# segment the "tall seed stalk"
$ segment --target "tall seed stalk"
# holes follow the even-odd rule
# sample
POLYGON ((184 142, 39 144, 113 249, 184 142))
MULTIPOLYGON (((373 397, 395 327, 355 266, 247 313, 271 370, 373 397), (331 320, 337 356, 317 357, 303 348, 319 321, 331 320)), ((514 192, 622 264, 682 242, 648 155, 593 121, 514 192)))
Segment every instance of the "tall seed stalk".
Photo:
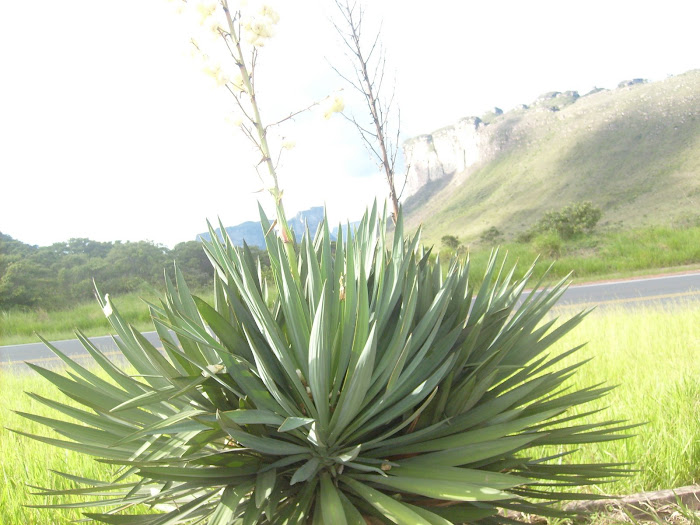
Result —
MULTIPOLYGON (((236 14, 234 19, 229 8, 228 0, 222 0, 222 4, 229 28, 228 35, 234 44, 232 49, 227 40, 227 34, 221 33, 241 74, 243 82, 253 113, 252 117, 248 117, 254 126, 257 136, 257 140, 251 138, 263 156, 260 163, 264 163, 274 186, 267 188, 275 202, 276 218, 287 255, 290 260, 293 272, 297 273, 296 254, 294 248, 294 236, 288 224, 285 213, 276 169, 270 154, 270 149, 267 138, 267 128, 263 123, 256 97, 254 84, 252 77, 257 51, 254 47, 253 52, 250 71, 246 62, 241 45, 240 13, 236 14), (235 22, 239 22, 237 28, 235 22)), ((229 88, 235 98, 235 93, 229 88)))
POLYGON ((337 67, 331 66, 336 73, 353 87, 364 99, 371 121, 369 126, 359 122, 355 116, 344 115, 356 128, 370 154, 384 173, 393 210, 392 218, 395 225, 397 221, 400 207, 399 200, 403 191, 396 190, 396 163, 400 130, 400 108, 396 110, 397 116, 393 119, 394 91, 386 100, 382 91, 386 70, 386 54, 381 41, 381 28, 370 40, 365 41, 363 34, 363 22, 364 10, 361 3, 335 0, 342 23, 333 24, 347 50, 347 57, 353 69, 354 79, 340 71, 337 67), (391 133, 390 128, 395 121, 395 132, 391 133), (367 47, 366 42, 371 42, 367 47))

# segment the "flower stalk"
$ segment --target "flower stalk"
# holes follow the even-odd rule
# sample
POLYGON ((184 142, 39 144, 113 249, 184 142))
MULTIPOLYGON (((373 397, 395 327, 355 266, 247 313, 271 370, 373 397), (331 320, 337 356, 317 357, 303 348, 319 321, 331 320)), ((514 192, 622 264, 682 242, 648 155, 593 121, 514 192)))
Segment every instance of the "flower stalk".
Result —
MULTIPOLYGON (((275 164, 273 163, 267 138, 267 128, 263 124, 256 96, 255 87, 242 50, 240 29, 236 31, 235 22, 240 20, 240 13, 232 16, 227 0, 222 0, 222 4, 229 28, 229 34, 233 42, 235 51, 232 55, 239 69, 242 78, 243 84, 251 105, 253 115, 250 119, 256 131, 257 137, 256 144, 262 155, 261 163, 264 163, 273 185, 267 189, 273 198, 275 205, 277 223, 286 252, 291 264, 293 275, 297 275, 298 271, 296 253, 294 247, 294 236, 288 224, 282 199, 283 193, 280 189, 275 164)), ((254 56, 257 51, 253 49, 254 56)))
MULTIPOLYGON (((348 51, 348 56, 352 65, 353 74, 346 75, 333 65, 333 70, 363 96, 372 122, 366 125, 357 121, 354 116, 345 116, 358 131, 366 147, 384 174, 389 190, 389 196, 393 210, 392 219, 395 225, 398 219, 400 207, 399 201, 404 188, 397 191, 396 176, 396 164, 400 132, 400 110, 393 116, 394 93, 387 100, 382 92, 386 63, 386 57, 381 41, 381 30, 365 44, 362 33, 364 9, 361 2, 345 0, 334 0, 340 13, 340 25, 333 24, 348 51), (391 133, 390 128, 395 128, 395 133, 391 133)), ((405 177, 403 187, 406 183, 405 177)))

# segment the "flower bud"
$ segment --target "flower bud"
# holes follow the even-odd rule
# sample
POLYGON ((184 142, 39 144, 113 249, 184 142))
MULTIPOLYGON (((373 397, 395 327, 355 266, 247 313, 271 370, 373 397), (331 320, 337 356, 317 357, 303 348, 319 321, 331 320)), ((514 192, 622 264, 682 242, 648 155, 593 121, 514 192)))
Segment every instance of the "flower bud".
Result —
POLYGON ((203 26, 208 17, 212 16, 216 10, 218 5, 218 2, 214 0, 198 0, 195 4, 195 12, 200 16, 199 22, 203 26))
POLYGON ((233 76, 231 80, 231 82, 236 89, 242 92, 247 91, 243 76, 239 69, 233 76))
POLYGON ((334 113, 338 113, 344 111, 344 98, 339 94, 335 94, 337 95, 330 96, 325 100, 323 104, 324 118, 329 119, 334 113))
POLYGON ((212 17, 207 22, 207 29, 215 36, 219 36, 223 33, 227 33, 228 31, 226 26, 224 22, 218 18, 212 17))
POLYGON ((210 377, 219 373, 225 370, 225 366, 221 364, 212 364, 214 365, 209 365, 204 369, 202 371, 202 376, 206 377, 210 377))
POLYGON ((243 28, 246 40, 252 45, 259 47, 263 47, 267 39, 273 36, 274 34, 273 24, 269 18, 260 16, 253 17, 248 17, 243 23, 243 28))
POLYGON ((239 127, 243 124, 243 120, 241 116, 236 114, 232 114, 225 117, 225 121, 235 127, 239 127))
POLYGON ((260 15, 269 19, 272 24, 277 24, 280 19, 279 15, 273 8, 266 4, 263 4, 259 11, 260 15))
POLYGON ((105 294, 105 305, 103 309, 103 310, 105 317, 109 317, 113 314, 113 310, 109 296, 109 294, 105 294))
POLYGON ((213 62, 209 60, 205 60, 205 63, 203 67, 203 71, 209 76, 213 78, 218 86, 223 86, 229 82, 229 77, 223 69, 220 64, 213 62))

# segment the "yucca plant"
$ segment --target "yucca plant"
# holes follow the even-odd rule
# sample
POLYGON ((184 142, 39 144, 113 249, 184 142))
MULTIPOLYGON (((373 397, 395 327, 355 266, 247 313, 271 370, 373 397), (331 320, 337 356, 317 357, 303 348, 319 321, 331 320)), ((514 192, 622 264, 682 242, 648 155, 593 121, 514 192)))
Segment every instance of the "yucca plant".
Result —
MULTIPOLYGON (((160 305, 150 305, 162 352, 126 323, 107 297, 99 300, 118 337, 114 339, 136 373, 128 374, 108 360, 85 336, 77 336, 110 380, 105 380, 51 347, 68 367, 67 376, 30 365, 84 409, 78 409, 52 400, 33 396, 77 423, 24 414, 68 438, 29 437, 88 454, 121 467, 115 479, 95 480, 62 474, 82 486, 71 490, 41 490, 42 495, 80 494, 86 498, 83 507, 104 506, 106 513, 85 513, 88 518, 112 524, 363 524, 369 522, 429 525, 470 522, 504 522, 512 519, 498 509, 545 515, 565 515, 553 502, 580 497, 575 490, 625 474, 624 464, 576 464, 559 461, 566 452, 543 457, 532 454, 544 445, 570 445, 622 438, 623 423, 587 424, 578 406, 605 394, 610 388, 602 385, 569 392, 563 385, 582 363, 564 368, 554 366, 567 355, 549 355, 546 349, 583 319, 585 311, 558 325, 547 315, 565 288, 565 283, 522 297, 531 272, 518 281, 492 258, 478 290, 469 281, 469 263, 452 260, 446 273, 419 244, 419 235, 405 240, 400 218, 389 243, 385 216, 374 205, 353 233, 342 233, 333 243, 326 220, 313 237, 308 230, 292 252, 274 233, 266 237, 273 279, 268 283, 247 247, 235 248, 227 237, 220 239, 213 230, 205 248, 216 270, 214 305, 192 296, 179 271, 160 305), (141 504, 153 507, 152 514, 133 516, 124 513, 141 504)), ((274 227, 261 211, 263 229, 274 227)))

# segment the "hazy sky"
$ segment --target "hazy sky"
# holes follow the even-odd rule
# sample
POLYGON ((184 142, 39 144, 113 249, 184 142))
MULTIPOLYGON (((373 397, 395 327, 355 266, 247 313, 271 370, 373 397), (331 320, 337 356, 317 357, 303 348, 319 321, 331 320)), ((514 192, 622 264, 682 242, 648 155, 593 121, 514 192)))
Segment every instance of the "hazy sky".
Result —
MULTIPOLYGON (((270 207, 252 166, 258 160, 225 117, 233 107, 229 96, 212 82, 189 55, 188 37, 194 32, 166 0, 36 0, 32 2, 0 2, 0 231, 28 243, 44 245, 80 236, 100 240, 150 240, 170 246, 205 230, 205 220, 220 217, 226 226, 257 218, 256 199, 270 207)), ((613 88, 621 80, 639 77, 658 80, 699 67, 697 25, 700 3, 690 0, 655 2, 616 0, 577 2, 545 1, 430 1, 372 0, 365 14, 369 24, 383 20, 383 34, 401 108, 403 139, 425 133, 496 106, 506 110, 548 91, 577 90, 583 94, 595 86, 613 88)), ((280 127, 278 135, 294 139, 298 146, 283 156, 280 174, 288 215, 313 205, 327 204, 331 219, 356 219, 375 195, 384 193, 384 184, 353 128, 340 115, 326 121, 317 110, 280 127)), ((333 12, 332 0, 271 1, 281 15, 277 36, 262 49, 258 66, 258 87, 263 118, 270 123, 346 85, 330 70, 326 58, 344 67, 329 17, 333 12)), ((348 107, 361 119, 365 114, 362 107, 348 107)))

